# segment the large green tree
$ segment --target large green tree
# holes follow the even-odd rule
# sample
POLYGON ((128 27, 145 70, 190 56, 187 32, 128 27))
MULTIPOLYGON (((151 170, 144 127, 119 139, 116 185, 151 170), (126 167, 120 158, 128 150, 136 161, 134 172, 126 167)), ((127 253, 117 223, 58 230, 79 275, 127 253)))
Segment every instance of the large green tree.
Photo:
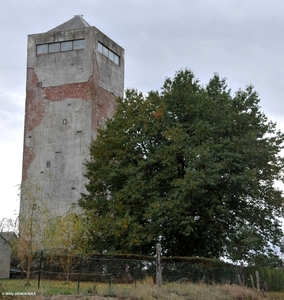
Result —
MULTIPOLYGON (((248 228, 250 233, 257 241, 256 250, 263 249, 271 243, 277 244, 282 234, 279 219, 283 203, 282 193, 274 187, 274 182, 282 179, 283 159, 280 154, 284 137, 260 110, 258 95, 251 85, 233 94, 227 87, 226 81, 215 74, 206 86, 201 85, 191 71, 186 69, 176 73, 173 79, 166 79, 161 92, 151 92, 146 96, 134 90, 127 90, 124 99, 120 99, 117 111, 113 119, 108 121, 105 129, 100 130, 98 138, 90 147, 91 159, 87 164, 87 193, 83 194, 80 204, 86 212, 89 250, 151 254, 157 241, 161 243, 165 255, 195 255, 207 257, 219 257, 232 251, 236 260, 236 235, 240 238, 244 228, 248 228)), ((241 248, 239 260, 249 252, 241 248)))

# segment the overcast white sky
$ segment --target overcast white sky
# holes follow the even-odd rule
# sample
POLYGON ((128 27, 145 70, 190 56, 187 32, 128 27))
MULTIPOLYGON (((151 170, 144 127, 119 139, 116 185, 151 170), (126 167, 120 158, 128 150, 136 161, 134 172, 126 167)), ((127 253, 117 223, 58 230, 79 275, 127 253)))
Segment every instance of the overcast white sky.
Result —
POLYGON ((175 71, 186 67, 192 70, 202 83, 206 84, 215 71, 228 79, 228 85, 234 91, 253 83, 261 98, 260 109, 284 131, 283 83, 284 79, 284 2, 280 0, 127 0, 48 0, 10 0, 1 2, 0 19, 0 100, 0 166, 0 220, 5 217, 12 217, 17 213, 19 206, 16 187, 21 181, 25 93, 27 35, 45 32, 70 19, 75 15, 82 14, 87 22, 101 30, 125 49, 125 88, 132 87, 144 92, 161 88, 165 77, 174 77, 175 71))

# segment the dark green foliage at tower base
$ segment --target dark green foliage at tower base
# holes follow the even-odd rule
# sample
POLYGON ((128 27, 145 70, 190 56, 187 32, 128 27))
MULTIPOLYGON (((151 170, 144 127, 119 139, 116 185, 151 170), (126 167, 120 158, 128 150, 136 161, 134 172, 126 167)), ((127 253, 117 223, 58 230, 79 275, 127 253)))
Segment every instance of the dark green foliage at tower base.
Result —
POLYGON ((215 75, 206 86, 201 85, 190 70, 183 70, 176 73, 174 79, 166 79, 161 92, 150 92, 146 97, 134 90, 127 90, 125 99, 120 100, 114 119, 107 122, 105 129, 101 130, 97 140, 90 146, 91 161, 86 164, 88 181, 87 193, 82 195, 80 205, 85 211, 88 223, 86 227, 89 250, 106 251, 120 253, 135 253, 154 254, 156 243, 161 243, 165 256, 190 256, 219 257, 224 254, 236 259, 244 259, 252 253, 263 252, 270 243, 278 244, 282 233, 279 220, 283 202, 282 193, 274 187, 274 180, 282 180, 283 159, 280 155, 283 141, 283 134, 277 131, 274 123, 268 121, 266 116, 260 111, 258 95, 251 86, 232 95, 224 80, 215 75), (250 236, 243 234, 246 229, 250 236))

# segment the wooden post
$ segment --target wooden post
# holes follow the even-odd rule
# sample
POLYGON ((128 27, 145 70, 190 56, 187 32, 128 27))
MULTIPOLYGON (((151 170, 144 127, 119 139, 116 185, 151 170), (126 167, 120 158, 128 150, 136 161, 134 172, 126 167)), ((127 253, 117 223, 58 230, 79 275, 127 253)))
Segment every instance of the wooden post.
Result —
POLYGON ((260 285, 259 276, 259 272, 257 271, 255 272, 256 276, 256 281, 257 289, 260 290, 260 285))
POLYGON ((238 282, 241 287, 242 285, 241 275, 239 274, 237 274, 238 282))
POLYGON ((157 244, 156 247, 156 284, 160 287, 162 284, 162 274, 161 257, 161 244, 157 244))
POLYGON ((267 282, 264 282, 264 283, 263 287, 265 292, 268 292, 268 286, 267 282))
POLYGON ((244 265, 242 261, 241 263, 240 269, 241 277, 241 286, 245 286, 244 271, 244 265))

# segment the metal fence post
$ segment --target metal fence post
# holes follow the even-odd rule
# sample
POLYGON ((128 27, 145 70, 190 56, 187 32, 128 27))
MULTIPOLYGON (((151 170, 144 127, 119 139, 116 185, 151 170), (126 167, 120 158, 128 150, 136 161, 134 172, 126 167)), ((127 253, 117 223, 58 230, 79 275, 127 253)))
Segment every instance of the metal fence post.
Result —
POLYGON ((40 288, 40 284, 41 276, 42 265, 43 251, 41 251, 40 254, 40 262, 38 276, 38 290, 40 288))
POLYGON ((82 263, 83 259, 81 254, 80 259, 80 269, 78 277, 78 281, 77 292, 78 294, 80 290, 81 272, 82 274, 82 263))
POLYGON ((135 288, 137 285, 137 277, 138 267, 138 263, 136 260, 135 265, 135 275, 134 273, 135 279, 134 277, 135 288))

